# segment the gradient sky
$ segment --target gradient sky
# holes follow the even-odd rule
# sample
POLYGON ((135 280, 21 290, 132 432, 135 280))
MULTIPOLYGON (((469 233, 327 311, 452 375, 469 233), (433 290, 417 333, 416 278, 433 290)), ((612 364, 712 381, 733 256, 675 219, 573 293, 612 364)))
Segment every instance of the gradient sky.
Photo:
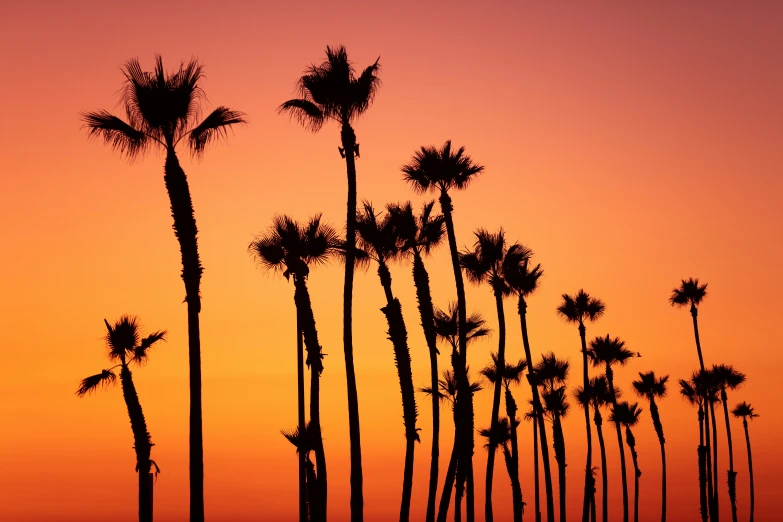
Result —
MULTIPOLYGON (((135 520, 136 493, 131 431, 119 388, 78 400, 74 395, 78 380, 105 367, 102 319, 137 313, 148 330, 169 329, 169 342, 154 351, 149 365, 134 374, 162 472, 155 487, 156 521, 187 521, 187 337, 179 258, 162 177, 163 155, 152 154, 132 166, 106 147, 87 140, 78 120, 79 111, 114 107, 124 61, 136 55, 148 69, 156 51, 170 67, 195 54, 206 65, 209 106, 226 105, 246 112, 251 122, 196 162, 181 154, 191 184, 204 266, 202 324, 206 509, 209 520, 297 520, 296 455, 278 431, 296 425, 293 288, 284 279, 261 274, 246 252, 248 242, 282 211, 302 220, 317 211, 341 228, 345 202, 345 175, 334 124, 314 136, 275 112, 307 65, 322 60, 325 45, 343 43, 359 67, 381 56, 383 86, 371 111, 355 125, 363 157, 358 161, 359 196, 376 202, 421 200, 402 183, 399 168, 418 147, 453 139, 487 168, 479 182, 454 198, 458 242, 468 245, 475 227, 505 228, 510 238, 531 246, 547 272, 539 292, 530 299, 529 320, 533 353, 554 350, 580 374, 579 333, 553 314, 561 294, 583 288, 607 302, 607 313, 587 335, 618 335, 644 356, 617 373, 624 391, 639 370, 686 377, 697 364, 689 314, 666 303, 672 287, 690 275, 710 282, 700 321, 706 363, 730 362, 749 375, 748 383, 729 400, 750 400, 762 416, 751 425, 756 465, 756 521, 776 521, 782 460, 774 384, 783 368, 780 342, 783 166, 783 9, 774 3, 569 7, 417 3, 380 6, 226 2, 215 3, 93 2, 7 4, 0 11, 0 245, 0 419, 0 519, 17 522, 135 520)), ((382 314, 383 294, 373 270, 356 277, 354 341, 362 428, 367 521, 397 520, 404 448, 398 383, 382 314)), ((322 418, 329 471, 331 520, 345 520, 348 510, 348 430, 341 334, 342 267, 337 264, 313 271, 309 285, 326 359, 322 385, 322 418)), ((670 522, 697 519, 696 414, 672 388, 661 407, 668 449, 670 522)), ((647 413, 636 430, 641 470, 641 521, 659 517, 659 448, 647 413)), ((408 267, 391 268, 407 322, 416 385, 427 384, 429 364, 408 267)), ((571 518, 579 515, 584 454, 583 416, 574 408, 565 422, 571 518)), ((431 432, 429 402, 418 396, 422 444, 417 446, 412 518, 424 518, 431 432)), ((443 307, 455 294, 445 248, 428 260, 435 302, 443 307)), ((748 480, 741 422, 733 422, 740 517, 747 518, 748 480)), ((533 501, 530 424, 522 424, 522 490, 530 509, 533 501)), ((503 465, 497 465, 495 487, 496 520, 510 520, 510 489, 503 465)), ((620 515, 620 493, 616 445, 607 436, 612 519, 620 515)), ((496 325, 491 290, 469 286, 467 303, 496 325)), ((507 302, 509 358, 523 355, 513 301, 507 302)), ((497 341, 495 336, 472 349, 471 367, 484 367, 497 341)), ((487 390, 476 397, 477 425, 488 425, 491 395, 487 390)), ((445 469, 452 436, 444 406, 441 469, 445 469)), ((486 453, 477 445, 476 484, 483 484, 486 453)), ((728 464, 721 426, 721 478, 728 464)), ((721 480, 721 509, 728 518, 728 498, 721 480)), ((518 388, 518 402, 527 401, 529 390, 518 388)), ((477 487, 476 506, 483 506, 483 487, 477 487)))

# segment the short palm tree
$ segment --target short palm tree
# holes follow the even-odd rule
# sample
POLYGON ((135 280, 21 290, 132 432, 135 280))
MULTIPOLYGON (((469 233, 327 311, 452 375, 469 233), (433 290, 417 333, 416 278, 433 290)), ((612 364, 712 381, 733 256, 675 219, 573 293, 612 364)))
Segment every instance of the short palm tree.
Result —
POLYGON ((138 497, 139 501, 138 514, 140 522, 153 522, 153 483, 151 470, 153 465, 158 473, 158 466, 151 458, 151 449, 153 445, 132 376, 130 365, 142 366, 147 362, 150 348, 158 342, 165 339, 166 331, 157 331, 141 339, 139 320, 132 316, 123 316, 112 325, 104 320, 107 330, 105 338, 108 351, 107 355, 110 362, 118 364, 82 380, 76 393, 80 398, 102 387, 107 387, 116 383, 117 376, 114 370, 118 367, 123 394, 131 424, 134 440, 134 448, 137 460, 136 469, 139 479, 138 497))
MULTIPOLYGON (((474 162, 465 152, 464 146, 453 150, 449 139, 442 147, 422 147, 414 155, 410 162, 402 167, 404 178, 416 192, 421 193, 432 191, 438 192, 441 209, 445 221, 455 282, 460 325, 467 325, 467 313, 464 283, 460 267, 458 250, 453 219, 453 207, 449 191, 453 189, 460 190, 464 189, 483 171, 484 167, 474 162)), ((458 382, 462 382, 464 405, 459 407, 459 411, 465 411, 459 416, 462 420, 458 429, 466 439, 465 449, 466 454, 462 456, 463 466, 467 474, 467 522, 474 522, 474 500, 472 459, 474 444, 473 400, 465 376, 465 371, 461 370, 457 375, 458 382)), ((467 365, 467 333, 462 330, 459 334, 459 354, 463 367, 467 365)), ((450 488, 444 483, 444 490, 448 496, 442 498, 439 512, 443 511, 443 500, 450 501, 450 488)))
POLYGON ((638 407, 638 403, 630 403, 624 401, 614 405, 610 420, 616 424, 621 424, 625 425, 626 442, 629 447, 631 453, 635 473, 634 486, 634 522, 638 522, 639 481, 641 474, 638 464, 638 456, 635 447, 635 438, 632 432, 631 428, 637 424, 642 410, 638 407))
POLYGON ((203 268, 200 262, 197 243, 197 229, 188 181, 177 157, 177 148, 181 144, 197 156, 201 156, 209 144, 227 135, 227 128, 245 122, 243 114, 223 106, 217 107, 199 123, 200 102, 205 96, 200 84, 204 71, 197 60, 181 63, 179 69, 168 75, 164 69, 161 56, 157 56, 154 72, 145 72, 136 58, 129 60, 122 69, 127 81, 120 95, 120 103, 126 115, 126 121, 104 110, 82 113, 81 116, 90 137, 99 138, 132 161, 153 148, 162 148, 166 153, 164 180, 169 198, 176 236, 179 242, 183 269, 181 275, 185 285, 188 316, 190 391, 190 512, 191 522, 203 522, 204 518, 200 335, 199 314, 201 309, 200 285, 203 268))
POLYGON ((750 482, 750 522, 754 521, 755 500, 754 481, 752 462, 751 446, 748 429, 748 419, 752 419, 758 417, 759 415, 755 413, 754 409, 750 404, 743 402, 736 405, 732 412, 735 417, 743 419, 743 425, 745 434, 748 458, 748 462, 750 482))
POLYGON ((388 326, 388 336, 392 343, 402 397, 403 415, 405 429, 406 447, 400 516, 400 522, 409 520, 412 486, 415 442, 420 440, 416 426, 417 412, 411 366, 410 352, 407 340, 407 335, 400 302, 394 295, 392 289, 392 278, 387 263, 399 256, 399 243, 391 213, 387 212, 381 217, 368 202, 364 202, 362 210, 357 215, 358 248, 378 264, 378 274, 386 299, 386 306, 380 309, 386 317, 388 326))
POLYGON ((690 305, 690 312, 692 316, 694 332, 698 356, 701 370, 704 372, 705 368, 700 341, 698 326, 698 307, 707 294, 707 283, 700 284, 698 279, 689 278, 688 280, 682 280, 680 287, 674 289, 669 299, 672 306, 681 307, 690 305))
MULTIPOLYGON (((604 314, 605 305, 602 301, 587 294, 582 288, 575 295, 562 294, 562 303, 557 307, 557 314, 568 322, 577 325, 581 341, 581 349, 583 361, 583 388, 587 388, 589 383, 585 322, 594 322, 604 314)), ((588 522, 591 496, 593 488, 592 471, 592 433, 590 422, 589 408, 583 408, 585 415, 585 421, 587 441, 587 446, 585 472, 585 480, 583 500, 582 522, 588 522)))
MULTIPOLYGON (((616 337, 612 339, 607 333, 606 337, 597 337, 591 341, 587 356, 594 367, 604 367, 607 382, 613 407, 617 407, 617 392, 614 385, 614 373, 613 366, 618 365, 625 365, 634 354, 625 347, 625 342, 616 337)), ((620 453, 622 487, 623 495, 623 522, 628 522, 628 507, 627 474, 624 448, 620 424, 615 422, 615 425, 620 453)))
POLYGON ((707 489, 707 468, 708 452, 705 443, 705 412, 703 395, 699 389, 699 385, 696 373, 689 380, 681 379, 679 381, 681 396, 690 404, 697 407, 698 411, 699 431, 699 445, 697 449, 698 456, 700 513, 702 521, 706 522, 709 517, 707 489))
MULTIPOLYGON (((434 200, 424 204, 421 213, 415 215, 410 202, 400 205, 389 205, 388 210, 392 218, 399 244, 398 248, 401 255, 408 255, 412 260, 413 267, 412 271, 421 323, 430 356, 430 365, 431 389, 438 389, 438 360, 437 335, 435 330, 434 313, 428 274, 423 261, 423 256, 427 255, 442 242, 445 232, 444 216, 433 212, 434 200)), ((440 418, 437 394, 432 394, 432 408, 433 424, 428 498, 425 522, 434 522, 438 475, 440 418)))
POLYGON ((658 438, 661 452, 662 474, 662 495, 661 518, 662 522, 666 522, 666 512, 667 500, 665 439, 656 398, 662 399, 667 395, 667 389, 668 375, 658 378, 653 371, 638 374, 640 379, 633 381, 632 385, 635 391, 639 396, 647 399, 650 407, 650 415, 652 419, 653 425, 658 438))
POLYGON ((319 65, 311 64, 297 83, 299 98, 288 100, 279 107, 279 112, 289 114, 306 128, 317 133, 327 121, 334 121, 341 127, 341 146, 338 150, 346 162, 348 193, 347 198, 345 272, 343 303, 343 335, 347 385, 351 460, 351 522, 363 521, 363 483, 358 399, 353 359, 352 324, 353 285, 355 265, 357 194, 357 177, 355 159, 359 157, 359 147, 353 127, 354 121, 369 109, 381 84, 378 74, 380 67, 379 60, 367 67, 357 77, 353 64, 349 61, 345 47, 326 47, 326 60, 319 65))
POLYGON ((326 520, 327 496, 327 470, 321 433, 320 412, 320 377, 323 370, 323 358, 307 283, 311 266, 325 263, 332 256, 336 254, 341 243, 335 230, 321 221, 321 215, 316 215, 303 225, 288 216, 276 216, 270 229, 250 243, 248 250, 263 269, 279 272, 294 285, 294 299, 299 327, 303 336, 307 354, 306 363, 311 372, 310 395, 310 443, 316 458, 317 487, 310 489, 317 492, 317 499, 310 498, 311 519, 322 521, 326 520))
POLYGON ((720 392, 720 397, 723 407, 726 429, 729 454, 728 487, 731 505, 732 521, 737 522, 736 493, 736 473, 734 469, 732 436, 729 419, 729 414, 727 390, 734 390, 741 386, 746 380, 746 375, 732 367, 734 366, 721 364, 722 365, 713 365, 712 372, 716 379, 720 392))

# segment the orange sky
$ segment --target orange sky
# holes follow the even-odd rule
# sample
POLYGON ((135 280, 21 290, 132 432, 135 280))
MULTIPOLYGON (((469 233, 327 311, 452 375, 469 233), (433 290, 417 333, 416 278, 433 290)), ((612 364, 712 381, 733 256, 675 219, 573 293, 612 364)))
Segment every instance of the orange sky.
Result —
MULTIPOLYGON (((452 139, 486 167, 486 173, 470 190, 453 196, 458 240, 467 245, 475 228, 504 226, 510 237, 531 246, 547 272, 539 293, 530 300, 529 320, 533 353, 554 350, 580 370, 578 331, 554 316, 559 294, 584 288, 607 302, 607 314, 587 335, 616 334, 645 356, 617 373, 623 390, 637 372, 650 369, 683 378, 697 365, 689 314, 666 303, 678 279, 695 275, 710 284, 700 317, 706 362, 731 362, 749 375, 748 384, 729 399, 751 401, 762 416, 751 425, 756 463, 756 521, 774 521, 781 456, 772 382, 780 378, 781 255, 783 138, 783 8, 767 3, 681 7, 541 8, 416 5, 363 6, 271 5, 248 7, 245 2, 115 5, 85 3, 4 6, 0 20, 0 245, 0 398, 0 519, 16 522, 134 520, 136 496, 132 438, 119 388, 80 400, 73 395, 79 378, 105 368, 102 319, 137 313, 149 330, 168 328, 170 338, 134 376, 154 442, 153 456, 163 469, 155 490, 156 521, 187 520, 187 340, 179 257, 162 179, 162 156, 153 154, 132 166, 79 131, 78 111, 114 107, 124 60, 137 55, 148 68, 156 51, 171 65, 196 54, 206 64, 208 101, 246 111, 251 123, 196 163, 181 155, 192 189, 204 266, 202 330, 207 515, 210 520, 296 520, 296 456, 277 430, 296 424, 293 288, 284 279, 261 275, 246 253, 247 243, 281 211, 301 219, 318 211, 340 228, 344 216, 345 176, 334 125, 314 136, 275 112, 307 64, 322 60, 324 45, 343 43, 359 66, 381 56, 383 87, 373 108, 357 125, 359 196, 381 203, 414 198, 398 172, 417 147, 452 139)), ((363 443, 367 520, 397 520, 404 444, 397 378, 380 308, 384 297, 373 270, 356 278, 355 341, 363 443)), ((342 521, 348 510, 348 439, 341 329, 342 266, 315 269, 309 282, 326 360, 322 384, 322 418, 330 478, 330 517, 342 521)), ((697 519, 696 414, 674 393, 661 404, 669 460, 671 522, 697 519)), ((647 414, 636 430, 642 474, 641 521, 658 519, 659 449, 647 414)), ((426 385, 429 365, 408 267, 391 269, 408 325, 415 384, 426 385)), ((578 516, 584 455, 583 417, 575 408, 565 422, 571 516, 578 516)), ((412 518, 424 518, 431 427, 428 402, 418 397, 423 444, 417 446, 412 518)), ((445 248, 428 261, 436 304, 453 300, 453 281, 445 248)), ((741 423, 733 423, 740 517, 747 517, 748 480, 741 423)), ((524 500, 533 506, 530 426, 523 423, 521 472, 524 500)), ((511 519, 510 487, 502 464, 496 467, 495 510, 498 521, 511 519)), ((496 325, 490 290, 469 286, 467 303, 496 325)), ((607 436, 613 518, 620 511, 617 448, 607 436)), ((509 358, 523 354, 513 301, 508 301, 509 358)), ((497 343, 496 337, 475 345, 470 363, 480 369, 497 343)), ((488 425, 491 394, 485 391, 476 398, 477 425, 488 425)), ((442 470, 450 448, 449 411, 443 408, 442 470)), ((476 451, 476 484, 483 484, 485 452, 476 451)), ((721 477, 728 465, 721 426, 721 477)), ((728 499, 721 482, 723 518, 729 517, 728 499)), ((477 487, 476 506, 483 506, 483 487, 477 487)), ((526 402, 529 391, 520 387, 517 400, 526 402)))

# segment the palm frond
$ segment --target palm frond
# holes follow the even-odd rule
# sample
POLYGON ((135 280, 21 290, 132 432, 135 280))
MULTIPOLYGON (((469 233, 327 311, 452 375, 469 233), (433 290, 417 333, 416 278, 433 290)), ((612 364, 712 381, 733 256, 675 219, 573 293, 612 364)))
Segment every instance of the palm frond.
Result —
POLYGON ((143 132, 119 118, 104 110, 80 113, 89 138, 100 138, 114 150, 125 155, 131 162, 145 152, 149 143, 149 139, 143 132))
POLYGON ((100 387, 108 387, 116 382, 116 374, 109 370, 103 370, 102 372, 85 378, 81 380, 79 387, 76 392, 77 396, 82 397, 94 391, 100 387))
POLYGON ((246 123, 245 115, 238 111, 233 110, 223 106, 220 106, 211 113, 197 126, 188 133, 188 139, 189 147, 193 155, 198 157, 202 156, 207 145, 221 138, 226 138, 228 128, 234 125, 242 124, 246 123))
POLYGON ((313 102, 307 99, 292 99, 282 103, 278 109, 278 113, 287 113, 294 119, 304 127, 309 130, 316 132, 322 127, 326 120, 326 117, 322 110, 313 102))
POLYGON ((105 338, 111 360, 119 360, 126 356, 133 356, 133 353, 140 340, 139 323, 138 317, 128 315, 124 315, 111 326, 105 318, 104 321, 108 331, 105 338))
POLYGON ((132 359, 136 364, 141 365, 145 364, 148 360, 148 351, 153 345, 160 341, 165 341, 166 339, 167 332, 164 330, 155 332, 142 339, 138 346, 134 348, 132 359))
POLYGON ((755 418, 759 416, 755 411, 752 405, 746 402, 741 402, 736 405, 732 410, 732 414, 736 417, 751 418, 751 419, 755 418))

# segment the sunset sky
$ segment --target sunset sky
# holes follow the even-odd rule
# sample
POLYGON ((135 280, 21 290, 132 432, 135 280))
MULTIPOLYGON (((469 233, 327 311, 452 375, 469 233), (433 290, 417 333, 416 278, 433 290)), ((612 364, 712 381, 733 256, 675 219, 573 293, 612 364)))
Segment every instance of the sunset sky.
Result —
MULTIPOLYGON (((17 2, 0 7, 0 392, 0 521, 135 521, 137 496, 133 439, 119 387, 79 400, 74 394, 79 380, 106 367, 103 320, 136 313, 147 331, 168 329, 169 337, 134 376, 162 472, 155 486, 156 521, 183 522, 188 516, 188 384, 186 313, 179 255, 163 180, 163 154, 152 153, 132 165, 80 129, 79 111, 116 108, 124 61, 135 56, 150 70, 156 52, 170 69, 194 55, 206 65, 207 110, 222 104, 247 113, 249 121, 198 160, 179 154, 193 193, 203 265, 202 341, 206 515, 210 521, 297 521, 297 457, 279 430, 296 426, 296 365, 293 285, 260 271, 247 252, 247 244, 281 212, 302 220, 318 211, 339 230, 344 226, 346 181, 335 124, 314 135, 275 111, 281 102, 294 96, 295 82, 309 64, 322 61, 326 44, 344 44, 358 68, 380 58, 383 85, 372 108, 355 126, 362 155, 357 162, 359 198, 375 202, 426 201, 404 185, 399 168, 421 146, 452 140, 487 168, 474 186, 453 195, 458 243, 468 246, 475 228, 498 229, 532 248, 546 272, 540 289, 528 302, 532 353, 553 351, 572 362, 571 388, 582 381, 578 331, 554 315, 561 293, 584 289, 607 302, 606 316, 586 330, 589 338, 610 333, 644 356, 616 372, 619 385, 631 399, 630 382, 642 370, 671 375, 670 395, 660 405, 668 445, 670 522, 698 519, 697 413, 679 397, 677 381, 698 367, 689 313, 669 306, 668 297, 681 278, 696 277, 710 284, 699 316, 705 363, 733 363, 749 380, 729 401, 751 401, 761 416, 752 423, 757 522, 778 521, 783 460, 777 385, 782 377, 783 252, 783 7, 775 2, 580 6, 417 2, 380 5, 277 2, 139 2, 17 2)), ((385 298, 373 269, 355 279, 354 337, 364 460, 366 521, 388 522, 398 518, 405 444, 398 381, 381 308, 385 298)), ((343 267, 336 263, 315 269, 308 280, 325 358, 321 398, 332 521, 348 519, 349 444, 341 327, 343 267)), ((660 451, 644 400, 644 413, 636 433, 641 470, 641 522, 660 518, 660 451)), ((427 386, 430 366, 408 265, 391 268, 407 324, 415 385, 427 386)), ((565 424, 570 519, 580 512, 585 448, 583 416, 573 401, 565 424)), ((431 437, 430 403, 417 395, 422 442, 416 449, 412 520, 424 520, 431 437)), ((444 308, 456 295, 446 247, 427 259, 435 303, 444 308)), ((520 470, 527 520, 533 520, 532 426, 522 422, 520 470)), ((747 519, 749 487, 742 423, 732 420, 740 515, 747 519)), ((511 493, 502 460, 497 460, 494 501, 497 522, 511 520, 511 493)), ((492 329, 498 325, 490 289, 468 285, 468 309, 481 311, 492 329)), ((621 513, 617 445, 607 436, 612 521, 621 513)), ((515 300, 506 301, 509 359, 523 357, 515 300)), ((719 419, 721 517, 730 517, 725 478, 728 460, 721 415, 719 419)), ((469 361, 474 372, 488 363, 497 335, 473 346, 469 361)), ((486 453, 476 439, 476 507, 483 506, 486 453)), ((442 408, 441 469, 444 475, 453 433, 447 406, 442 408)), ((476 395, 476 426, 489 425, 491 392, 476 395)), ((531 391, 519 386, 516 401, 526 403, 531 391)))

